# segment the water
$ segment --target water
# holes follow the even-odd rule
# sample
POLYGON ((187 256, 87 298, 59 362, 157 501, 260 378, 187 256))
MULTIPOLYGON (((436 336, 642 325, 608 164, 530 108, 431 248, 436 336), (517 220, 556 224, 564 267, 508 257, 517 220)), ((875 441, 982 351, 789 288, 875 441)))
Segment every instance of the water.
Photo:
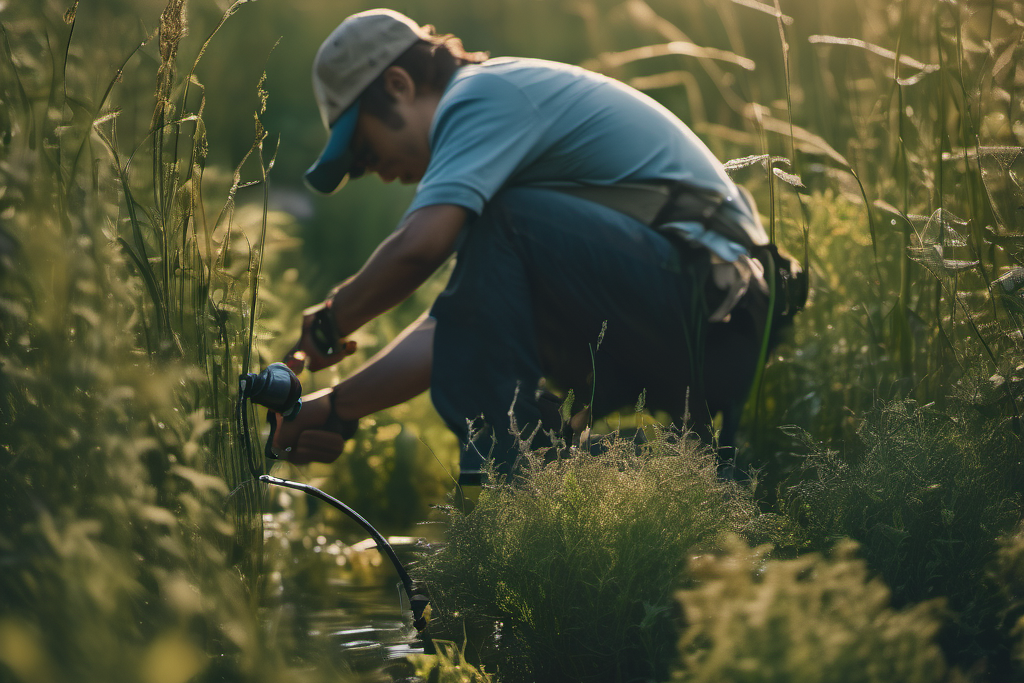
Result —
POLYGON ((408 614, 399 613, 396 592, 386 587, 350 586, 338 585, 336 595, 339 607, 316 611, 310 615, 314 631, 323 637, 332 658, 358 672, 382 671, 394 680, 408 680, 414 675, 414 665, 408 660, 409 655, 423 654, 423 648, 409 622, 408 614))
MULTIPOLYGON (((264 515, 264 530, 268 560, 269 600, 264 612, 264 620, 272 636, 291 638, 307 664, 357 674, 369 674, 396 681, 419 681, 409 656, 423 654, 423 646, 412 623, 408 602, 394 568, 369 538, 349 544, 321 535, 295 535, 298 526, 288 509, 278 513, 264 515)), ((393 536, 387 539, 407 568, 421 548, 419 537, 393 536)))

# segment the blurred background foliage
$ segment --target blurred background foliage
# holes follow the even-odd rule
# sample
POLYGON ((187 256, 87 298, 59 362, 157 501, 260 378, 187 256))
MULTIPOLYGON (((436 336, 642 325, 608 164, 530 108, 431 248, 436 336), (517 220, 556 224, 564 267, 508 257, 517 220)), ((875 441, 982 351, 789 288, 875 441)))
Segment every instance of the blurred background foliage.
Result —
POLYGON ((895 681, 923 683, 943 681, 946 671, 943 655, 932 639, 940 627, 937 603, 922 603, 901 611, 890 608, 889 593, 883 581, 871 577, 865 562, 857 557, 856 544, 848 540, 836 546, 828 558, 813 552, 794 559, 767 559, 768 547, 750 548, 736 536, 725 543, 722 553, 697 556, 690 566, 698 585, 679 593, 688 625, 680 640, 680 654, 686 663, 676 681, 788 681, 861 683, 895 681))
MULTIPOLYGON (((355 270, 396 224, 413 190, 366 178, 329 198, 310 196, 300 179, 326 139, 312 97, 308 67, 320 42, 346 15, 375 5, 347 0, 170 0, 0 0, 0 545, 0 680, 53 681, 319 680, 334 671, 300 619, 289 634, 261 628, 257 609, 269 589, 300 573, 315 590, 329 591, 322 567, 363 567, 333 543, 357 540, 353 528, 329 510, 261 492, 252 483, 232 418, 236 376, 280 357, 293 341, 301 310, 355 270), (263 546, 263 519, 278 533, 287 504, 289 544, 263 546), (291 555, 320 549, 298 565, 291 555)), ((1010 680, 1021 673, 1021 540, 1024 272, 1024 118, 1024 5, 1018 0, 965 1, 660 0, 396 0, 390 6, 462 38, 468 49, 581 63, 644 89, 687 121, 754 196, 775 239, 803 260, 811 271, 812 300, 758 382, 745 415, 740 456, 760 472, 754 493, 762 509, 790 517, 793 532, 775 539, 781 556, 830 551, 838 538, 854 538, 868 567, 890 586, 893 614, 849 559, 808 559, 806 571, 834 582, 837 565, 885 623, 910 623, 922 681, 937 671, 929 645, 935 613, 911 608, 923 599, 945 598, 938 640, 948 661, 978 680, 1010 680)), ((391 533, 405 531, 451 488, 455 444, 424 397, 368 419, 336 466, 278 471, 323 486, 391 533)), ((409 301, 357 334, 359 353, 335 370, 302 379, 309 390, 326 384, 378 349, 424 309, 443 284, 442 272, 409 301)), ((740 631, 741 607, 731 607, 699 636, 712 653, 735 651, 707 634, 740 631)), ((720 675, 717 660, 695 658, 687 676, 720 675)), ((707 573, 741 585, 741 571, 711 564, 707 573)), ((802 582, 781 569, 771 581, 802 582)))

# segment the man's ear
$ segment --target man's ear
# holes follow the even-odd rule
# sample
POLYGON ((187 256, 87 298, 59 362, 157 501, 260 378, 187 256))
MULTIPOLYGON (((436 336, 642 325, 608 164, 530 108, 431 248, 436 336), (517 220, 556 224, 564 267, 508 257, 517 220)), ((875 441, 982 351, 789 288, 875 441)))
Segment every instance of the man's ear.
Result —
POLYGON ((416 89, 416 85, 410 74, 403 68, 399 66, 389 66, 384 73, 384 83, 386 91, 395 98, 399 100, 406 100, 410 101, 415 99, 417 93, 416 89))

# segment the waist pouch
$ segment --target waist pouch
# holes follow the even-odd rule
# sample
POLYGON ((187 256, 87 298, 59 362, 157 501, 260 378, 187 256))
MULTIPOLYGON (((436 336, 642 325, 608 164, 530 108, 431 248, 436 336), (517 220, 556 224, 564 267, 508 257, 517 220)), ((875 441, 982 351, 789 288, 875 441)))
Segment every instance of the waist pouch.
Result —
MULTIPOLYGON (((604 186, 595 185, 559 184, 547 187, 614 209, 662 232, 681 250, 692 252, 696 245, 684 238, 680 232, 667 227, 674 223, 694 222, 746 248, 749 255, 763 263, 767 282, 774 292, 774 302, 771 306, 771 324, 773 333, 805 307, 808 294, 808 276, 797 259, 769 241, 762 226, 719 192, 684 181, 663 181, 644 183, 622 183, 604 186)), ((745 302, 762 324, 767 322, 770 297, 765 297, 752 286, 745 302)), ((743 201, 747 203, 751 214, 757 216, 753 200, 746 188, 739 187, 743 201)))

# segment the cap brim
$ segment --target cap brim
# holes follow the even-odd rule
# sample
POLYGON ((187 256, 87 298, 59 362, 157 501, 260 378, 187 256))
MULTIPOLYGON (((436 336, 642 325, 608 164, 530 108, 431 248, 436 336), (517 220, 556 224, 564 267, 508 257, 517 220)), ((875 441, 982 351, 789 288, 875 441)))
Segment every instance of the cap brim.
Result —
POLYGON ((351 142, 358 118, 359 105, 358 101, 347 109, 331 127, 328 142, 317 160, 306 172, 304 176, 306 184, 315 191, 328 195, 340 188, 348 178, 353 161, 353 154, 351 150, 351 142))

